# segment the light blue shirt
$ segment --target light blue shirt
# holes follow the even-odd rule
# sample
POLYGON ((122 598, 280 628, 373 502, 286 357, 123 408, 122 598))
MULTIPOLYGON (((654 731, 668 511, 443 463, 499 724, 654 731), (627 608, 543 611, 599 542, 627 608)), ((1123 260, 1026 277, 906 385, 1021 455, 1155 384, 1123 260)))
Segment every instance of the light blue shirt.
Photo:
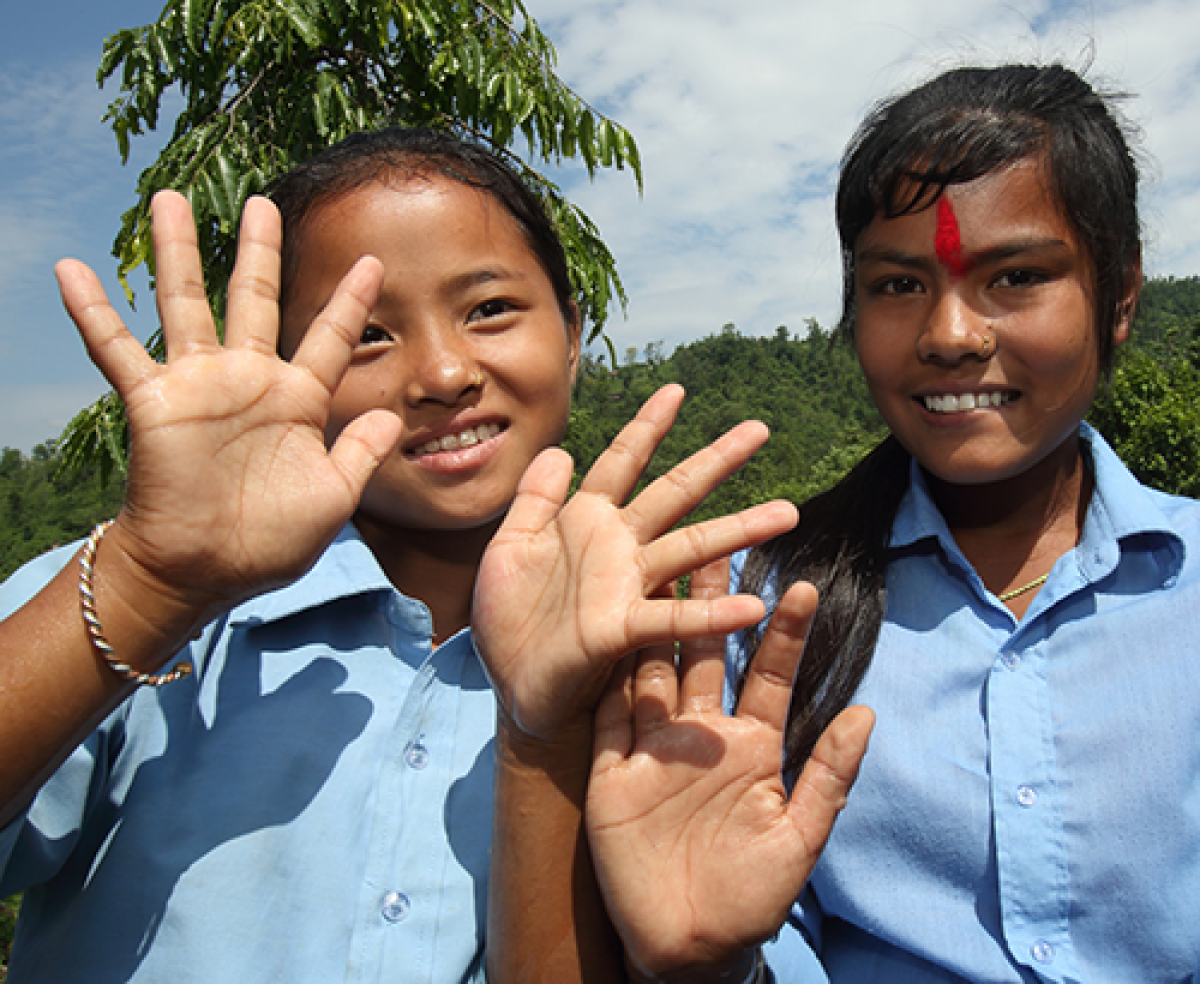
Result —
MULTIPOLYGON (((494 698, 465 630, 433 651, 429 610, 394 590, 357 534, 348 527, 307 576, 291 586, 245 603, 211 626, 185 652, 197 672, 164 688, 141 688, 71 757, 41 792, 28 814, 0 832, 0 895, 26 891, 9 980, 48 982, 387 982, 433 984, 481 980, 492 806, 494 698)), ((74 554, 70 547, 33 563, 0 588, 0 614, 8 615, 74 554)))
POLYGON ((1098 436, 1084 426, 1095 467, 1096 487, 1078 547, 1060 559, 1020 622, 985 586, 957 548, 917 469, 893 528, 886 617, 874 660, 855 700, 875 709, 878 723, 858 783, 793 917, 768 952, 780 983, 820 980, 805 941, 811 937, 832 982, 1086 982, 1090 984, 1190 981, 1200 965, 1200 548, 1200 504, 1142 488, 1098 436))

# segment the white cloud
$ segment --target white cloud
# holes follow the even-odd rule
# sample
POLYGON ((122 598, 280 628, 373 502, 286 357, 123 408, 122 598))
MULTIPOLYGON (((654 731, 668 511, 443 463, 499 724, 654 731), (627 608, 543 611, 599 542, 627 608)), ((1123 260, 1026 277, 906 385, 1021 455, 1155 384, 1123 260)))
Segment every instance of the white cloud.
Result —
MULTIPOLYGON (((1150 273, 1200 274, 1200 6, 1192 0, 848 0, 831 3, 761 0, 739 5, 719 0, 529 0, 531 10, 559 49, 561 74, 581 95, 632 128, 644 157, 647 191, 641 200, 628 173, 603 173, 591 185, 577 168, 563 174, 571 193, 597 222, 618 260, 630 297, 629 321, 613 320, 609 331, 619 351, 662 339, 669 349, 735 322, 745 332, 770 333, 781 323, 799 331, 809 316, 828 326, 836 318, 840 295, 838 251, 831 217, 837 161, 856 123, 875 101, 955 64, 1061 59, 1133 95, 1125 109, 1142 131, 1149 163, 1144 208, 1150 273)), ((115 296, 109 248, 120 212, 131 200, 140 162, 121 170, 110 131, 98 121, 111 94, 95 90, 93 60, 13 76, 0 67, 0 267, 0 380, 61 382, 96 378, 58 304, 49 268, 60 255, 76 254, 99 270, 115 296)), ((13 416, 18 389, 0 382, 6 417, 13 416)), ((134 146, 146 161, 154 150, 152 138, 134 146)), ((19 446, 8 430, 0 430, 0 445, 19 446)), ((33 441, 55 434, 60 420, 33 441)))
POLYGON ((13 384, 87 379, 93 374, 68 318, 62 310, 51 268, 63 256, 77 256, 100 273, 111 296, 141 336, 153 327, 127 310, 115 279, 115 263, 108 251, 123 209, 133 202, 137 163, 122 169, 111 131, 100 121, 112 93, 99 91, 94 80, 95 67, 89 60, 48 66, 33 72, 0 71, 0 140, 6 149, 0 168, 0 254, 0 375, 7 418, 14 412, 13 384))
POLYGON ((1200 272, 1194 189, 1200 188, 1200 128, 1193 119, 1200 43, 1200 8, 1185 0, 1112 4, 1062 4, 1041 0, 997 3, 968 0, 949 6, 938 0, 875 0, 824 5, 765 0, 737 7, 709 0, 533 0, 532 12, 557 43, 563 76, 587 99, 631 128, 638 140, 646 170, 646 194, 639 201, 627 175, 603 176, 593 185, 571 183, 572 192, 598 223, 616 255, 631 295, 629 321, 610 325, 618 350, 663 338, 669 346, 712 332, 731 319, 744 331, 766 333, 782 322, 797 330, 810 315, 828 326, 836 317, 840 296, 838 253, 831 217, 837 160, 855 124, 875 101, 947 67, 975 62, 1060 59, 1079 68, 1094 60, 1092 74, 1140 95, 1127 109, 1144 131, 1152 165, 1147 210, 1151 272, 1200 272))

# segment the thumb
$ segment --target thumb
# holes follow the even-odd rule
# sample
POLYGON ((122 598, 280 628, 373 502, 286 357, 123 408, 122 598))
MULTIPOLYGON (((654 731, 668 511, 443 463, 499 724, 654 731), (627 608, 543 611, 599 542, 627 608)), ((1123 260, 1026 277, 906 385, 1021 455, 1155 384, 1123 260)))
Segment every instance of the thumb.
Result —
POLYGON ((367 483, 380 465, 394 450, 402 431, 402 422, 394 413, 377 408, 357 417, 342 430, 329 452, 331 461, 342 475, 356 502, 360 499, 367 483))
POLYGON ((800 834, 810 859, 808 867, 814 866, 827 841, 838 815, 844 807, 866 752, 875 717, 872 710, 857 704, 841 712, 829 726, 818 741, 797 782, 788 806, 788 814, 800 834))
POLYGON ((555 519, 563 507, 568 495, 573 468, 571 456, 560 448, 552 447, 544 450, 535 457, 524 473, 518 485, 514 500, 494 540, 500 542, 511 539, 517 539, 539 532, 555 519))

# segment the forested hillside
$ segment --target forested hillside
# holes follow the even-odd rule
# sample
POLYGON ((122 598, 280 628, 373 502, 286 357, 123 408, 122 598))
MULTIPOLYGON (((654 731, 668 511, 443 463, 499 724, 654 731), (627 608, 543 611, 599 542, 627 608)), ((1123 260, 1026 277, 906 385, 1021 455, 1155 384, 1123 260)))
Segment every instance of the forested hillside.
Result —
POLYGON ((0 579, 6 577, 22 563, 53 547, 85 536, 94 523, 115 513, 121 501, 121 488, 118 482, 111 482, 107 488, 102 487, 96 476, 63 473, 52 442, 35 447, 29 457, 7 447, 0 458, 0 579))
MULTIPOLYGON (((776 496, 800 501, 830 484, 882 437, 883 427, 870 401, 849 344, 811 321, 797 334, 781 326, 769 337, 743 336, 733 324, 665 356, 660 342, 626 354, 625 364, 612 370, 602 360, 584 356, 566 446, 575 458, 578 478, 653 390, 669 380, 681 383, 689 394, 678 424, 651 465, 651 478, 741 420, 759 418, 771 427, 771 441, 742 472, 728 481, 696 515, 702 518, 776 496)), ((1138 475, 1158 487, 1200 497, 1200 278, 1150 280, 1146 285, 1132 343, 1121 350, 1113 377, 1094 408, 1092 418, 1138 475)), ((96 475, 62 475, 53 443, 49 442, 26 456, 7 448, 0 457, 0 577, 51 546, 84 536, 94 522, 115 512, 121 499, 118 482, 102 488, 96 475)))
POLYGON ((651 464, 650 479, 739 422, 751 418, 763 420, 773 432, 770 442, 742 472, 734 476, 705 504, 700 517, 725 512, 750 502, 781 496, 802 499, 826 483, 831 472, 838 474, 879 438, 883 428, 870 401, 850 347, 812 323, 806 336, 797 339, 781 326, 772 338, 745 337, 729 324, 717 334, 677 349, 670 358, 661 358, 652 344, 641 361, 633 361, 612 374, 602 365, 588 361, 582 366, 566 447, 575 458, 578 478, 655 388, 672 380, 683 385, 688 394, 678 423, 651 464))

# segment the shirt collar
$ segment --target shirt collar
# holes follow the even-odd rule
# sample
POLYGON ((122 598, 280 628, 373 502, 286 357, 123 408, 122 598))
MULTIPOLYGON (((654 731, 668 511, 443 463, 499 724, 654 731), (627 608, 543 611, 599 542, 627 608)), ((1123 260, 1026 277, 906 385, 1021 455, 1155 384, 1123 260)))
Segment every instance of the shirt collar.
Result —
POLYGON ((316 607, 356 595, 395 590, 353 524, 347 524, 310 570, 298 580, 280 589, 251 599, 235 608, 230 615, 231 624, 276 621, 316 607))
MULTIPOLYGON (((1080 425, 1080 436, 1090 455, 1094 471, 1095 488, 1085 521, 1081 545, 1085 565, 1093 568, 1091 575, 1098 576, 1115 567, 1122 542, 1134 537, 1149 536, 1165 545, 1164 577, 1176 575, 1182 567, 1185 551, 1183 542, 1156 500, 1157 494, 1140 484, 1096 430, 1085 422, 1080 425)), ((946 524, 932 499, 922 470, 913 459, 910 468, 910 484, 893 524, 890 545, 894 550, 911 547, 923 540, 936 539, 948 556, 959 557, 959 552, 946 524)))

